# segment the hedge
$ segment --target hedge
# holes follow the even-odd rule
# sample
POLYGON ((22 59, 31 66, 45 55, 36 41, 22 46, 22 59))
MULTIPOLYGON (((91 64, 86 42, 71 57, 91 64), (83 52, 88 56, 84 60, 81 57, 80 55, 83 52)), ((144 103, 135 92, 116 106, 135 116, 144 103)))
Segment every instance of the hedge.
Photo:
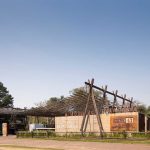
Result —
MULTIPOLYGON (((83 135, 80 133, 62 133, 64 132, 60 133, 57 133, 53 131, 44 131, 36 130, 31 132, 27 131, 18 131, 17 133, 17 137, 28 138, 42 138, 59 137, 63 137, 76 139, 83 138, 83 137, 86 138, 97 138, 99 137, 99 133, 88 133, 83 135)), ((134 133, 120 132, 108 132, 103 134, 103 138, 114 139, 118 139, 135 138, 146 138, 150 139, 150 133, 142 133, 138 132, 134 133)))

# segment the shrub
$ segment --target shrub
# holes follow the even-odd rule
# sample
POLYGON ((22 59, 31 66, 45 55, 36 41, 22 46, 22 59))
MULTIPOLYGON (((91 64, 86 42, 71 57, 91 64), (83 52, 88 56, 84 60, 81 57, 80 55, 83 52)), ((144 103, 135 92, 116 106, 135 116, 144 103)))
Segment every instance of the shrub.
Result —
POLYGON ((53 131, 48 131, 48 137, 56 137, 56 133, 53 131))
POLYGON ((150 133, 133 133, 131 134, 133 138, 150 138, 150 133))
POLYGON ((52 136, 50 137, 55 137, 56 136, 55 132, 51 131, 44 131, 40 130, 36 130, 31 132, 27 131, 18 131, 17 133, 17 137, 21 137, 26 138, 32 137, 33 139, 33 137, 42 138, 46 138, 52 136))
POLYGON ((32 137, 33 135, 33 133, 28 131, 18 131, 17 133, 17 137, 32 137))
POLYGON ((90 132, 88 135, 88 137, 98 137, 98 135, 94 134, 96 133, 90 132))

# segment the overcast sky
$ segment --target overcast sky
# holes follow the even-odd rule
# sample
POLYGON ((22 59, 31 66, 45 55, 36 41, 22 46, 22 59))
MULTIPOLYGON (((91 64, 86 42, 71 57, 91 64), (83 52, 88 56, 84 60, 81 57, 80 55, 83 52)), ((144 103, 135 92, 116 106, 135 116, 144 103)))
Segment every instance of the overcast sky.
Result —
POLYGON ((91 0, 12 0, 0 0, 0 80, 8 89, 14 98, 15 107, 32 107, 34 104, 52 97, 64 95, 68 95, 70 90, 77 87, 84 86, 84 82, 89 79, 95 78, 95 84, 99 86, 108 84, 108 90, 112 91, 118 89, 120 94, 127 94, 128 97, 134 97, 135 100, 138 100, 150 106, 150 0, 91 0))

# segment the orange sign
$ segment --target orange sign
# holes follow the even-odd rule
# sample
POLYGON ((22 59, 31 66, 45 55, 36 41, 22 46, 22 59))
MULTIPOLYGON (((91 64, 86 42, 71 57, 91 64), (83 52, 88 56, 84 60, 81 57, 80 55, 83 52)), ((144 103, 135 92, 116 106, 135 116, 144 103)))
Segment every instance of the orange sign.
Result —
POLYGON ((131 115, 133 116, 111 116, 110 119, 110 131, 137 131, 138 129, 138 120, 136 115, 131 115))

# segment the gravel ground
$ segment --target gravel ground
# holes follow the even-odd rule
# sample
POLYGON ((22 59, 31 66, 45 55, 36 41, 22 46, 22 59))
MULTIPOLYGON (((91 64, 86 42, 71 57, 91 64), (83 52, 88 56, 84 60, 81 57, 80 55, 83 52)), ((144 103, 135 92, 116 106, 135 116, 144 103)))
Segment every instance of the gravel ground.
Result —
POLYGON ((63 141, 47 140, 43 140, 37 139, 39 140, 33 139, 18 139, 14 136, 2 137, 1 135, 0 140, 0 145, 4 145, 9 144, 7 145, 24 146, 32 147, 47 148, 55 148, 67 150, 150 150, 150 145, 142 144, 130 144, 112 143, 106 143, 92 142, 88 142, 70 141, 63 141))

